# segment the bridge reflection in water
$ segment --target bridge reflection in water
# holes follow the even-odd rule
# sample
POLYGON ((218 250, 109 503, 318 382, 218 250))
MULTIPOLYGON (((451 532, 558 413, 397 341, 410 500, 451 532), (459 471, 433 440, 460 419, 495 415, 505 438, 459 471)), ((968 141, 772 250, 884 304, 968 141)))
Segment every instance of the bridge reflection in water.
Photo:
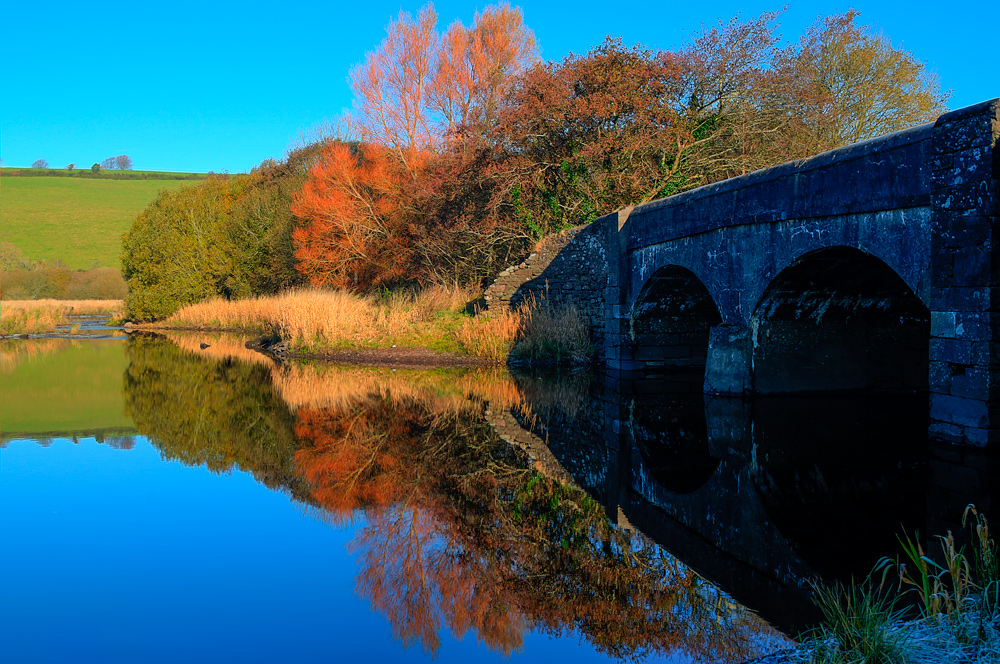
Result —
POLYGON ((856 394, 763 397, 752 400, 704 395, 700 367, 651 378, 595 381, 590 385, 589 404, 569 414, 554 405, 533 408, 538 418, 529 428, 551 450, 554 459, 603 505, 612 521, 641 531, 781 629, 794 634, 819 618, 810 598, 810 581, 862 579, 880 558, 898 552, 897 534, 918 532, 927 550, 936 550, 930 536, 960 529, 961 510, 972 501, 990 514, 997 503, 996 461, 981 450, 928 441, 928 395, 856 394))
POLYGON ((895 534, 919 530, 926 547, 930 535, 956 530, 963 506, 973 501, 989 515, 997 503, 994 461, 982 450, 927 443, 927 394, 771 396, 752 399, 704 395, 702 366, 664 368, 657 376, 624 380, 586 374, 510 375, 503 371, 412 372, 295 364, 275 365, 268 359, 215 339, 209 349, 186 351, 164 339, 135 337, 126 348, 130 363, 122 388, 127 412, 164 457, 224 472, 236 466, 340 525, 362 514, 366 523, 355 542, 361 561, 358 592, 389 619, 402 642, 420 642, 433 653, 441 629, 473 629, 494 651, 516 651, 528 625, 559 631, 576 628, 600 649, 610 653, 687 649, 706 661, 741 661, 774 644, 772 633, 743 608, 726 603, 732 598, 793 635, 813 621, 809 581, 862 577, 880 557, 896 552, 895 534), (406 591, 415 574, 437 589, 418 597, 406 591), (531 474, 521 450, 544 477, 531 474), (374 555, 393 550, 392 561, 374 555))

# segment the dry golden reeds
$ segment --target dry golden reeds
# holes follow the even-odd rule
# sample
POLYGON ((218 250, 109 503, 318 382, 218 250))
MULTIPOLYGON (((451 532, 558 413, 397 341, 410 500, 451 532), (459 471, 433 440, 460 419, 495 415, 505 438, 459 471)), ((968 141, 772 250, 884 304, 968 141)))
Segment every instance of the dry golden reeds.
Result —
POLYGON ((216 330, 261 333, 273 333, 297 348, 319 348, 349 345, 420 345, 436 339, 450 341, 455 351, 459 349, 452 332, 464 307, 475 295, 472 291, 459 287, 436 286, 417 293, 406 292, 377 296, 360 296, 344 292, 314 289, 292 291, 279 295, 232 301, 214 299, 183 308, 163 322, 141 327, 216 330))
POLYGON ((581 363, 587 361, 591 350, 589 324, 573 306, 558 309, 532 299, 513 309, 496 311, 470 318, 463 315, 466 304, 474 299, 475 293, 465 288, 437 286, 418 292, 398 292, 377 296, 360 296, 344 292, 317 289, 292 291, 278 295, 231 301, 216 299, 185 307, 163 322, 141 327, 230 331, 258 334, 273 334, 299 350, 317 350, 347 346, 382 346, 427 347, 436 350, 462 351, 494 363, 504 363, 513 350, 519 358, 555 363, 581 363))
POLYGON ((589 361, 592 352, 589 323, 573 305, 562 307, 554 307, 543 301, 537 304, 533 302, 519 309, 523 322, 523 331, 511 352, 516 358, 557 364, 583 364, 589 361))
POLYGON ((123 300, 70 300, 40 299, 38 300, 6 300, 0 301, 0 311, 19 311, 33 309, 54 309, 64 311, 66 315, 110 315, 117 314, 123 311, 123 300))
POLYGON ((497 363, 505 362, 513 346, 523 332, 526 315, 524 306, 514 309, 505 309, 480 315, 475 318, 465 320, 456 332, 457 339, 470 354, 497 363))
POLYGON ((81 315, 111 314, 121 311, 122 302, 118 300, 50 300, 5 300, 0 303, 0 335, 39 334, 54 332, 58 326, 68 324, 68 316, 81 315))

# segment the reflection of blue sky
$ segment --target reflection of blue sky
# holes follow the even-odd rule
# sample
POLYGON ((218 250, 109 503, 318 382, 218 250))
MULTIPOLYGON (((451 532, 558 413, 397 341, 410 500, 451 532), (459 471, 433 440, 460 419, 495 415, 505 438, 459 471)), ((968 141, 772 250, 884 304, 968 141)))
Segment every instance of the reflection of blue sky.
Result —
MULTIPOLYGON (((354 595, 356 564, 345 546, 365 522, 361 515, 351 524, 334 528, 308 515, 302 506, 260 485, 244 472, 216 475, 203 468, 164 461, 142 436, 132 450, 117 450, 90 440, 57 439, 47 448, 28 440, 11 440, 0 452, 0 504, 3 510, 0 544, 0 661, 107 662, 239 661, 250 662, 426 659, 418 646, 403 651, 391 638, 389 624, 354 595)), ((519 659, 551 661, 569 657, 578 662, 606 659, 574 635, 555 641, 542 634, 530 634, 519 659)), ((458 641, 444 632, 437 662, 505 661, 477 645, 473 633, 458 641)))

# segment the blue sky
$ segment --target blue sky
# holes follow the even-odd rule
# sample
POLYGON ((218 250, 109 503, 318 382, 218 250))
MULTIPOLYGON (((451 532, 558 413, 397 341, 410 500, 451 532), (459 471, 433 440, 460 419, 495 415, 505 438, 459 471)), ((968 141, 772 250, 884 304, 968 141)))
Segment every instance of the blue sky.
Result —
MULTIPOLYGON (((70 2, 8 3, 0 17, 0 45, 4 60, 0 82, 0 158, 6 166, 27 166, 41 157, 57 168, 72 162, 85 167, 110 155, 130 154, 136 169, 184 171, 246 171, 267 157, 279 157, 306 132, 351 106, 346 72, 382 39, 386 23, 402 9, 416 13, 423 2, 364 0, 360 2, 212 3, 70 2)), ((957 108, 1000 95, 1000 81, 994 73, 996 26, 986 2, 943 3, 858 0, 854 3, 790 1, 778 29, 786 39, 795 40, 817 16, 843 11, 852 6, 862 12, 861 22, 874 24, 937 71, 944 87, 952 89, 951 108, 957 108)), ((574 2, 570 11, 553 2, 521 2, 527 25, 534 30, 545 59, 559 59, 571 52, 583 53, 609 35, 622 37, 625 43, 667 48, 680 46, 703 25, 739 14, 747 19, 782 6, 781 2, 688 2, 617 0, 610 2, 574 2)), ((436 1, 440 29, 457 18, 467 23, 487 3, 436 1)))

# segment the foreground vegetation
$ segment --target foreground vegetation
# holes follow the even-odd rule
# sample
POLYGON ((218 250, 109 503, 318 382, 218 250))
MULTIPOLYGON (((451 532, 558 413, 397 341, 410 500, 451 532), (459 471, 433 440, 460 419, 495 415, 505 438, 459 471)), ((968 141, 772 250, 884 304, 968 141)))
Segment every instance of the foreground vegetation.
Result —
POLYGON ((80 315, 120 315, 123 309, 122 300, 31 300, 27 301, 5 300, 0 305, 0 336, 28 334, 41 334, 55 332, 59 326, 69 325, 69 316, 80 315))
POLYGON ((952 532, 937 538, 940 552, 925 552, 918 539, 900 538, 903 554, 897 559, 883 559, 866 582, 856 586, 817 587, 816 600, 826 619, 806 640, 801 658, 814 664, 936 664, 940 662, 959 664, 985 664, 1000 661, 1000 549, 991 534, 987 520, 970 504, 963 515, 963 525, 969 525, 969 548, 958 545, 952 532), (898 591, 894 589, 890 580, 898 580, 898 591), (919 612, 919 618, 911 619, 913 611, 919 612))
POLYGON ((271 335, 285 342, 296 352, 315 353, 338 349, 405 347, 466 354, 494 363, 505 362, 510 355, 548 362, 581 364, 590 361, 589 327, 575 309, 555 311, 531 302, 513 311, 472 317, 469 313, 477 294, 467 288, 437 286, 414 292, 399 292, 370 296, 356 295, 341 291, 310 289, 287 292, 281 295, 231 301, 216 299, 188 306, 161 322, 142 326, 147 328, 200 329, 271 335))

